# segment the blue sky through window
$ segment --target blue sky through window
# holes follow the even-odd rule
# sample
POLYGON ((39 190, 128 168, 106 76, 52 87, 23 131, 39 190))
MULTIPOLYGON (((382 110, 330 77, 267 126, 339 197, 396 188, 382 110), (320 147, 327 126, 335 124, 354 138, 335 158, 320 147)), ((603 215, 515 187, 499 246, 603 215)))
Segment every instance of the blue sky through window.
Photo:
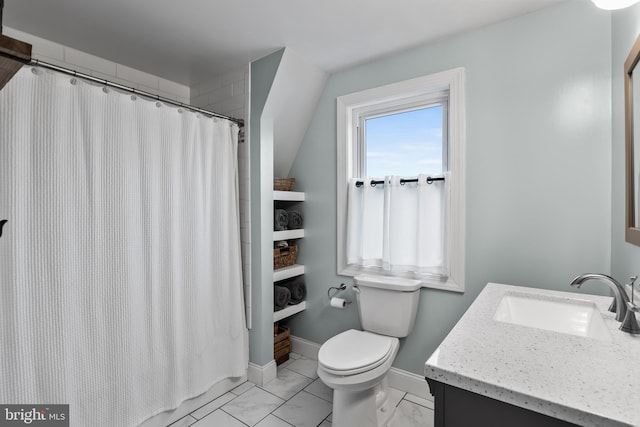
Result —
POLYGON ((442 114, 444 108, 440 105, 431 107, 373 118, 367 119, 365 123, 366 153, 366 177, 383 177, 387 175, 416 176, 421 173, 432 174, 439 174, 443 172, 442 157, 442 125, 443 121, 442 114))

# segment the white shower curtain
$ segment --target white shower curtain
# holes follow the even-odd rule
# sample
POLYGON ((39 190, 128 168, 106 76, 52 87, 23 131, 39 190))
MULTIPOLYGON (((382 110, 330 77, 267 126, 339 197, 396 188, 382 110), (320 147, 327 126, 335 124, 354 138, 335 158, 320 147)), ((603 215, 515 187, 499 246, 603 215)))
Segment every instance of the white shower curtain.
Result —
POLYGON ((178 406, 184 400, 202 393, 221 379, 245 375, 247 366, 246 331, 244 322, 237 195, 237 126, 225 120, 212 119, 97 86, 56 73, 24 67, 0 93, 0 218, 9 220, 0 239, 0 402, 22 404, 70 404, 70 426, 135 426, 153 414, 178 406))
POLYGON ((383 271, 424 273, 446 275, 448 270, 446 255, 446 230, 445 217, 450 174, 446 172, 444 181, 435 181, 428 183, 428 175, 419 175, 416 182, 401 183, 403 179, 415 179, 415 177, 388 176, 383 179, 377 178, 355 178, 350 180, 348 191, 347 230, 347 263, 367 267, 380 267, 383 271), (371 185, 370 181, 381 181, 381 184, 371 185), (359 181, 364 184, 359 187, 355 184, 359 181))

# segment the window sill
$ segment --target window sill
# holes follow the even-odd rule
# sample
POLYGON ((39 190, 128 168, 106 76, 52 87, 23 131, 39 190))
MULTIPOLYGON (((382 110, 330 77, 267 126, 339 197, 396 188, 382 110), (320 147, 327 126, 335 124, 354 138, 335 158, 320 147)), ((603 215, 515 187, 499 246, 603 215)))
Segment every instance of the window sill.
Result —
POLYGON ((408 278, 422 281, 422 288, 426 288, 442 290, 461 293, 464 293, 464 285, 450 277, 431 275, 424 275, 412 273, 401 273, 385 272, 378 268, 372 267, 363 267, 350 265, 339 272, 339 275, 353 277, 362 274, 384 277, 384 276, 408 278))

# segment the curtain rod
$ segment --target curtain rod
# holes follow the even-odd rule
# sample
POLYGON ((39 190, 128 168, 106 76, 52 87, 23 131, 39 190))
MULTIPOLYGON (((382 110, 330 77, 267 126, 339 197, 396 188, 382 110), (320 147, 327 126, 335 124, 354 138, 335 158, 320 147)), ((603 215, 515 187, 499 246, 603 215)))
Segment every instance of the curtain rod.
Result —
MULTIPOLYGON (((428 176, 426 180, 426 184, 431 184, 435 181, 443 181, 446 179, 443 177, 434 177, 428 176)), ((400 179, 400 184, 403 185, 407 183, 419 182, 418 181, 417 177, 413 179, 400 179)), ((386 182, 383 180, 371 180, 370 184, 371 186, 375 186, 380 184, 384 184, 386 182)), ((362 187, 365 183, 362 181, 356 181, 356 187, 362 187)))
POLYGON ((89 75, 42 61, 37 59, 33 59, 26 65, 37 66, 61 72, 65 74, 99 83, 108 86, 112 87, 168 104, 204 114, 209 116, 228 120, 237 124, 240 128, 244 128, 244 120, 235 118, 206 110, 198 107, 193 106, 164 97, 123 85, 89 75))

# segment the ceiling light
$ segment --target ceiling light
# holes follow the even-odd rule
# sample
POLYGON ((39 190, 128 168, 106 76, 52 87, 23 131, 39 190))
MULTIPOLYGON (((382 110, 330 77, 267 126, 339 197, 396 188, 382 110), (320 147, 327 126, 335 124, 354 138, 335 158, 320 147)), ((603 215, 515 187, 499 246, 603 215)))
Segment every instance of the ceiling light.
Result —
POLYGON ((598 7, 602 9, 609 10, 613 10, 622 9, 630 6, 636 3, 640 0, 592 0, 593 3, 598 7))

